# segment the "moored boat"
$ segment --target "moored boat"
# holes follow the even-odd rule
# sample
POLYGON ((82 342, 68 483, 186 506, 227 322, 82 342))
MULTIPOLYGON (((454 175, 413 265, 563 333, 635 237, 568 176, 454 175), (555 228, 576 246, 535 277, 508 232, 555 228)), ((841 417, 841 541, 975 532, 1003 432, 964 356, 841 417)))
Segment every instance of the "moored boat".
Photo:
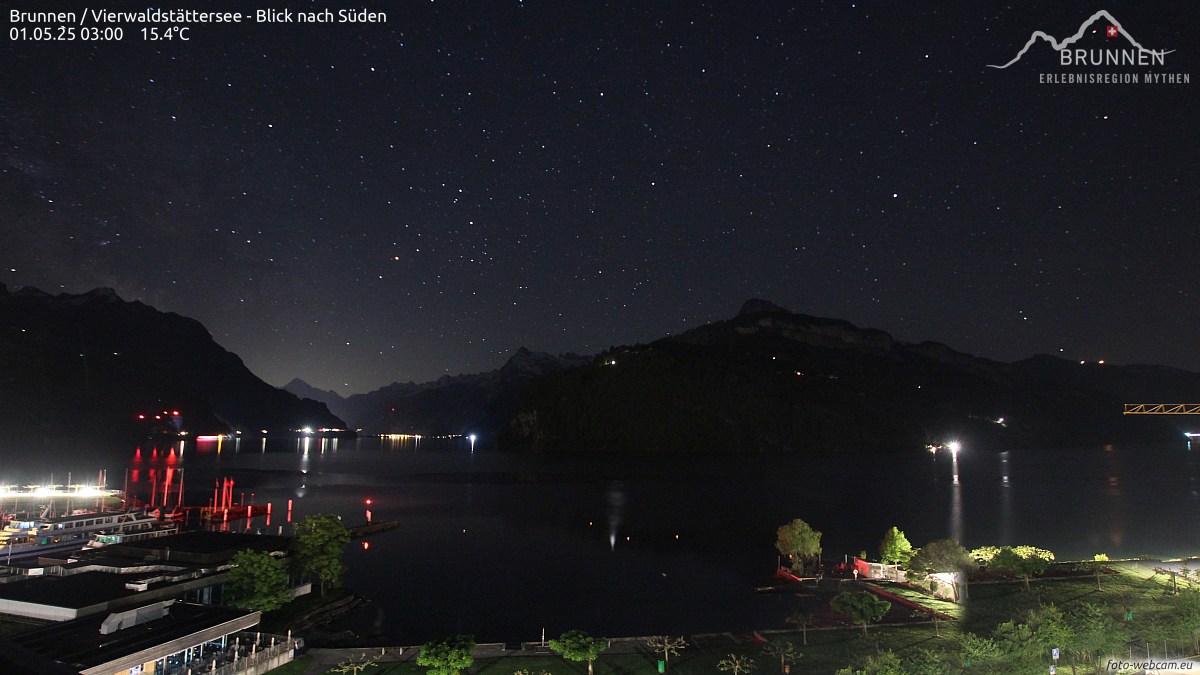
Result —
POLYGON ((95 535, 129 534, 152 531, 160 522, 158 518, 144 512, 134 511, 116 512, 90 512, 52 518, 36 518, 18 519, 8 523, 0 532, 0 559, 4 561, 84 548, 95 535))

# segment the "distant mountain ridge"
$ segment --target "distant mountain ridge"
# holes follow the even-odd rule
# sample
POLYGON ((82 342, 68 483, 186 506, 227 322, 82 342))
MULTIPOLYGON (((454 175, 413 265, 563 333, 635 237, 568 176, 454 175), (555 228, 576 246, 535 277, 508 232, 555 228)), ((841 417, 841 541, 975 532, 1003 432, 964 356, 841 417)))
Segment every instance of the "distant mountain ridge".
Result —
POLYGON ((87 293, 52 295, 30 287, 12 291, 0 283, 0 417, 9 431, 28 436, 127 437, 167 429, 169 422, 154 423, 153 418, 164 410, 180 413, 180 425, 192 433, 223 433, 240 429, 281 431, 305 426, 339 428, 346 425, 318 401, 304 401, 255 377, 236 355, 219 346, 200 322, 172 313, 164 313, 142 303, 123 301, 112 288, 100 288, 87 293))
POLYGON ((848 322, 793 313, 764 300, 749 300, 736 316, 646 344, 616 348, 599 356, 591 365, 543 378, 530 386, 504 436, 506 447, 570 451, 839 451, 912 449, 957 438, 992 447, 1042 446, 1049 447, 1134 440, 1143 441, 1179 438, 1179 431, 1168 419, 1123 417, 1123 402, 1200 397, 1200 374, 1156 366, 1081 365, 1046 355, 1008 364, 958 352, 941 343, 902 343, 883 331, 860 327, 848 322))
POLYGON ((448 433, 465 434, 473 433, 494 437, 506 426, 515 410, 519 395, 529 383, 541 377, 587 364, 592 358, 573 354, 555 355, 531 351, 522 347, 499 369, 482 373, 447 376, 425 383, 394 383, 368 393, 343 397, 332 391, 321 391, 296 378, 283 387, 294 394, 322 402, 354 428, 370 433, 444 434, 448 433))
POLYGON ((957 438, 982 447, 1059 446, 1179 438, 1178 419, 1123 417, 1123 402, 1190 402, 1200 395, 1200 374, 1159 366, 1083 365, 1044 355, 1008 364, 962 353, 938 342, 904 343, 885 332, 842 321, 794 313, 765 300, 749 300, 735 316, 648 343, 614 348, 594 357, 537 353, 521 347, 503 366, 490 372, 444 377, 427 383, 400 383, 345 398, 294 380, 282 391, 256 378, 235 355, 220 347, 198 321, 121 299, 112 289, 57 295, 0 285, 0 418, 15 435, 93 438, 159 432, 172 421, 137 420, 137 415, 176 410, 191 433, 296 429, 304 426, 361 429, 377 433, 474 434, 499 439, 502 447, 553 451, 718 452, 908 450, 957 438))

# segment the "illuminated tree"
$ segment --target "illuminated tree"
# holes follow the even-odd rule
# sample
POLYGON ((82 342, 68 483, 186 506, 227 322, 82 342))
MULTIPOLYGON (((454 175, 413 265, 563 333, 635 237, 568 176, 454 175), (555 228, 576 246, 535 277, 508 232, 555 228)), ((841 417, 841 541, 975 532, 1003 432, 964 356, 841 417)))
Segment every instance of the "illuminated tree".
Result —
POLYGON ((822 550, 820 542, 822 533, 813 529, 810 525, 800 519, 796 519, 791 522, 778 528, 776 546, 780 553, 788 557, 793 570, 802 570, 807 563, 819 557, 822 550))
POLYGON ((1029 590, 1030 576, 1039 575, 1047 568, 1047 562, 1044 558, 1034 554, 1023 556, 1014 549, 1004 547, 992 560, 988 567, 996 572, 1020 578, 1024 580, 1024 589, 1029 590))
POLYGON ((607 639, 594 637, 581 630, 572 630, 563 634, 557 639, 549 640, 549 646, 552 651, 561 655, 569 661, 586 661, 588 665, 588 671, 589 675, 593 674, 593 664, 598 655, 608 647, 607 639))
POLYGON ((848 616, 862 625, 863 637, 867 637, 867 622, 880 621, 892 605, 869 591, 854 592, 842 593, 834 597, 830 604, 831 608, 838 613, 848 616))
POLYGON ((755 664, 753 660, 747 656, 743 656, 730 653, 726 658, 718 662, 717 666, 718 670, 725 672, 732 671, 734 675, 739 675, 742 673, 748 673, 754 668, 755 664))
POLYGON ((342 557, 344 549, 350 538, 349 532, 338 516, 330 514, 318 514, 307 517, 295 526, 291 549, 296 564, 302 573, 316 572, 320 583, 320 593, 324 596, 326 585, 335 586, 339 583, 344 572, 342 557))
POLYGON ((669 667, 669 657, 672 655, 678 655, 681 650, 686 648, 687 644, 683 637, 663 636, 651 636, 647 641, 646 645, 659 654, 663 656, 664 664, 669 667))
POLYGON ((975 561, 958 542, 952 539, 944 539, 931 542, 915 552, 909 561, 907 566, 909 570, 920 573, 942 573, 966 571, 973 569, 978 565, 975 561))
POLYGON ((228 582, 233 599, 230 604, 237 607, 265 612, 275 610, 290 601, 291 594, 288 588, 288 575, 283 563, 265 552, 244 550, 236 553, 231 561, 233 566, 229 571, 228 582))
POLYGON ((905 565, 914 553, 914 549, 904 533, 893 525, 885 534, 880 544, 880 558, 883 563, 905 565))
POLYGON ((1094 572, 1097 591, 1101 590, 1100 582, 1103 563, 1109 561, 1109 556, 1104 553, 1098 553, 1094 555, 1092 566, 1094 572))
POLYGON ((475 645, 474 637, 469 635, 457 635, 453 637, 428 642, 422 645, 416 661, 417 665, 428 667, 427 675, 458 675, 463 670, 470 668, 474 660, 472 655, 475 645))

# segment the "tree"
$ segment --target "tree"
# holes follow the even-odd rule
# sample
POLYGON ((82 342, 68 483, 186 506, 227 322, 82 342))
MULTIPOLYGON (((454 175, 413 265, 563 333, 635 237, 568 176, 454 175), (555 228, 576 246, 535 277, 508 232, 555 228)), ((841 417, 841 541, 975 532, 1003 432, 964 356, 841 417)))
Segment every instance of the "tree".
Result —
POLYGON ((822 533, 813 529, 810 525, 800 519, 795 519, 790 523, 777 528, 777 539, 776 546, 780 553, 787 556, 790 560, 792 569, 797 571, 802 570, 807 563, 820 556, 821 550, 820 540, 822 533))
POLYGON ((780 664, 781 673, 785 671, 787 661, 794 661, 802 656, 797 647, 796 642, 789 640, 777 640, 766 643, 763 647, 762 651, 764 655, 771 657, 778 657, 780 664))
POLYGON ((1011 547, 1013 551, 1023 558, 1037 557, 1049 563, 1055 561, 1055 555, 1051 551, 1028 545, 1019 545, 1011 547))
POLYGON ((831 608, 838 613, 851 617, 855 621, 861 624, 863 636, 867 636, 867 623, 877 621, 883 618, 892 605, 869 591, 852 592, 842 593, 834 597, 830 604, 831 608))
POLYGON ((893 526, 886 531, 880 545, 880 558, 882 562, 889 564, 905 565, 914 554, 914 549, 904 533, 894 526, 893 526))
POLYGON ((1015 549, 1004 547, 992 560, 988 567, 996 572, 1020 578, 1024 580, 1024 589, 1029 590, 1030 576, 1039 575, 1047 568, 1047 561, 1042 557, 1034 553, 1024 557, 1015 549))
POLYGON ((974 663, 977 668, 981 667, 986 671, 987 667, 996 663, 1001 657, 1003 653, 1000 647, 993 639, 980 636, 974 633, 964 631, 958 634, 959 650, 964 666, 969 667, 974 663))
POLYGON ((1024 652, 1026 664, 1030 662, 1036 657, 1042 657, 1056 647, 1061 649, 1074 642, 1073 631, 1060 609, 1052 603, 1029 612, 1024 623, 1016 634, 1028 636, 1022 649, 1013 650, 1018 654, 1024 652))
POLYGON ((737 655, 729 652, 726 658, 718 662, 717 667, 719 671, 726 672, 731 671, 736 675, 743 673, 748 673, 754 668, 755 664, 753 660, 747 656, 737 655))
POLYGON ((607 639, 594 637, 581 630, 572 630, 564 633, 557 639, 549 640, 549 646, 552 651, 559 654, 569 661, 586 661, 588 665, 588 671, 589 675, 593 673, 593 664, 598 655, 608 647, 607 639))
POLYGON ((1072 607, 1064 617, 1071 634, 1070 642, 1064 644, 1065 650, 1071 657, 1071 666, 1074 673, 1076 657, 1086 663, 1099 664, 1102 655, 1118 653, 1131 638, 1123 624, 1118 623, 1105 608, 1089 603, 1082 603, 1072 607))
POLYGON ((787 621, 796 625, 797 629, 802 632, 802 640, 804 645, 807 646, 807 628, 813 625, 815 618, 813 614, 804 612, 798 609, 788 616, 787 621))
POLYGON ((229 603, 236 607, 266 612, 277 609, 292 599, 288 586, 288 575, 283 563, 265 552, 245 550, 236 553, 231 561, 233 566, 229 571, 229 585, 234 599, 229 603))
MULTIPOLYGON (((1033 672, 1034 667, 1040 667, 1047 647, 1036 641, 1032 628, 1027 624, 1009 620, 997 626, 990 641, 980 637, 976 646, 987 648, 988 661, 995 665, 1001 665, 1009 672, 1033 672)), ((966 649, 967 644, 963 641, 964 658, 971 658, 966 649)))
POLYGON ((295 526, 291 549, 300 573, 316 572, 320 583, 320 593, 324 596, 327 583, 333 587, 339 583, 344 572, 344 565, 341 560, 345 545, 350 541, 350 534, 338 516, 330 514, 318 514, 307 517, 295 526))
POLYGON ((368 657, 364 653, 359 661, 351 660, 338 663, 337 666, 330 668, 328 672, 351 675, 356 675, 369 668, 376 666, 381 655, 375 655, 368 657))
POLYGON ((472 652, 475 646, 474 636, 469 635, 457 635, 452 637, 428 642, 422 645, 416 661, 417 665, 429 667, 427 674, 432 675, 458 675, 461 671, 470 667, 473 663, 472 652))
POLYGON ((837 670, 835 675, 909 675, 901 659, 891 649, 875 655, 869 656, 861 669, 850 667, 837 670))
POLYGON ((687 644, 683 637, 675 637, 663 635, 650 637, 647 641, 647 646, 657 653, 663 656, 664 664, 669 667, 669 657, 672 655, 678 655, 681 650, 685 648, 687 644))
POLYGON ((996 546, 988 545, 971 550, 969 554, 978 564, 983 565, 990 563, 993 558, 1000 552, 1000 548, 996 546))
POLYGON ((974 560, 958 542, 952 539, 944 539, 931 542, 925 546, 917 550, 908 562, 908 569, 914 572, 929 574, 934 573, 944 573, 966 571, 973 569, 977 566, 974 560))
POLYGON ((1094 572, 1097 591, 1101 590, 1100 580, 1103 566, 1102 563, 1108 561, 1109 559, 1108 555, 1104 553, 1098 553, 1093 556, 1092 568, 1094 572))
POLYGON ((1193 645, 1193 653, 1200 650, 1200 591, 1190 588, 1171 599, 1168 618, 1175 626, 1179 635, 1190 637, 1193 645))
POLYGON ((908 651, 903 660, 903 667, 906 675, 950 675, 961 671, 951 662, 952 656, 946 652, 930 649, 921 648, 914 651, 908 651))

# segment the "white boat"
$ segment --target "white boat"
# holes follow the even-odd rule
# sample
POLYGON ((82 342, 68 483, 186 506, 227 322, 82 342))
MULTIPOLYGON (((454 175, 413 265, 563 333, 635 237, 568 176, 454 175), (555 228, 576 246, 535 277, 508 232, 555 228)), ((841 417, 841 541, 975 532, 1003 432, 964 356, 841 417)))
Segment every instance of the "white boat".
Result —
POLYGON ((86 544, 84 548, 91 549, 99 548, 112 544, 121 544, 178 534, 181 530, 177 522, 159 522, 150 529, 142 529, 109 533, 97 533, 92 540, 86 544))
POLYGON ((0 532, 0 561, 4 561, 84 548, 97 535, 129 534, 154 530, 160 522, 157 518, 144 512, 127 511, 123 512, 92 512, 52 518, 40 518, 17 520, 8 523, 0 532))

